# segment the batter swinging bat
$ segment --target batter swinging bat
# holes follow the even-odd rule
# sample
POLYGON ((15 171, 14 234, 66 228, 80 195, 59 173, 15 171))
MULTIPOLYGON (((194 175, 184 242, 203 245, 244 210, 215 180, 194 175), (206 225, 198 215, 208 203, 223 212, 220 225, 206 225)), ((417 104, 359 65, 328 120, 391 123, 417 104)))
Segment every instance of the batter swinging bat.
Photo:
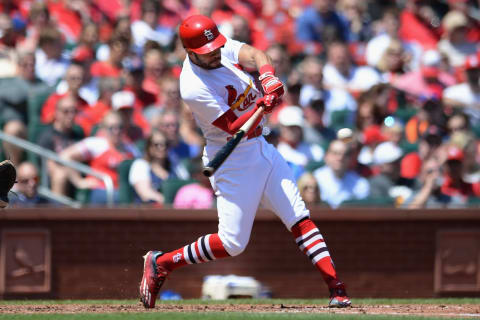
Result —
POLYGON ((260 106, 258 109, 243 125, 225 145, 217 152, 212 160, 205 166, 203 170, 203 174, 208 177, 212 176, 215 172, 228 157, 232 152, 247 132, 248 132, 259 117, 263 116, 264 108, 260 106))

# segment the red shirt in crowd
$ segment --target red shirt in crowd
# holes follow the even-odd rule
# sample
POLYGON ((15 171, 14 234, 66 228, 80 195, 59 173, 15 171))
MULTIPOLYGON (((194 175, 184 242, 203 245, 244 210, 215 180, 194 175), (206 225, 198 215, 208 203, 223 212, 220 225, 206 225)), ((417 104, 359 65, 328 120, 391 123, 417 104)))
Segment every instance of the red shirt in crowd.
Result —
POLYGON ((120 77, 123 69, 121 67, 115 66, 106 61, 96 61, 91 65, 90 72, 93 77, 120 77))

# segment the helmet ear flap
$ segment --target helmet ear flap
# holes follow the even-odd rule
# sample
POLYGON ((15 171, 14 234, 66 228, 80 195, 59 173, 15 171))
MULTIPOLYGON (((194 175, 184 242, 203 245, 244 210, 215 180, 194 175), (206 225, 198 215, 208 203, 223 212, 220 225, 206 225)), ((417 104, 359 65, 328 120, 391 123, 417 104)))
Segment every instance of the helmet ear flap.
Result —
POLYGON ((209 53, 223 46, 227 39, 219 32, 216 24, 211 18, 201 15, 194 15, 185 19, 179 27, 179 35, 185 49, 187 49, 198 54, 204 54, 209 53))

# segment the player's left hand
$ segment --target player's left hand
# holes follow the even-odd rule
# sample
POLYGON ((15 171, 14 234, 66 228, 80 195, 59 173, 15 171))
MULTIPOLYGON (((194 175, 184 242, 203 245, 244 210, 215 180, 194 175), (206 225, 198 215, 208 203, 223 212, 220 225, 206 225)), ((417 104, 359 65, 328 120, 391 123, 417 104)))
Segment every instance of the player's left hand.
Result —
POLYGON ((275 76, 272 72, 268 71, 261 74, 259 78, 260 81, 264 92, 267 95, 275 93, 279 99, 283 96, 285 90, 283 84, 278 77, 275 76))
POLYGON ((268 94, 257 100, 256 104, 260 107, 261 105, 264 109, 264 113, 271 113, 274 107, 275 107, 280 104, 282 100, 274 93, 275 94, 268 94))

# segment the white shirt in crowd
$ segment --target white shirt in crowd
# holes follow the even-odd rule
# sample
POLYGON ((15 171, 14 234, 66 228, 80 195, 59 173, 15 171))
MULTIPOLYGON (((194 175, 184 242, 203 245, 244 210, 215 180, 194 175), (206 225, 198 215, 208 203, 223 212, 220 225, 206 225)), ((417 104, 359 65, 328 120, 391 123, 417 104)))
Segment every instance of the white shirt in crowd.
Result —
POLYGON ((463 105, 465 113, 471 116, 471 120, 477 124, 480 124, 480 92, 474 92, 468 83, 462 83, 446 88, 443 93, 443 98, 451 100, 457 101, 463 105))
POLYGON ((325 105, 325 109, 323 117, 323 122, 325 126, 329 126, 331 122, 331 113, 335 111, 350 110, 353 115, 357 108, 356 100, 346 91, 341 89, 321 90, 317 89, 311 85, 303 85, 300 92, 299 102, 302 107, 304 107, 308 105, 312 99, 316 97, 321 96, 324 101, 325 105))
POLYGON ((460 67, 464 65, 467 56, 476 53, 477 49, 477 45, 473 43, 467 42, 460 44, 454 45, 446 39, 441 39, 437 46, 439 51, 443 54, 447 56, 450 65, 454 67, 460 67))
POLYGON ((40 80, 44 81, 47 85, 52 86, 56 85, 59 80, 63 77, 69 65, 69 61, 62 57, 59 59, 48 59, 44 51, 38 48, 35 53, 36 62, 35 67, 35 71, 36 75, 40 80))
POLYGON ((283 142, 281 142, 277 145, 277 149, 282 156, 286 161, 294 164, 303 167, 310 161, 321 161, 324 155, 324 151, 319 145, 315 144, 310 144, 303 142, 298 145, 297 148, 294 148, 288 144, 283 142))
POLYGON ((337 88, 346 90, 359 91, 365 91, 369 89, 376 84, 380 83, 382 79, 379 73, 371 67, 367 66, 356 67, 354 66, 350 68, 350 74, 346 77, 340 73, 337 68, 328 62, 323 69, 323 82, 326 88, 337 88))
POLYGON ((319 186, 322 201, 326 202, 333 208, 337 208, 344 200, 364 199, 369 195, 370 187, 367 179, 352 171, 347 171, 341 179, 337 177, 329 166, 326 165, 313 172, 319 186))

